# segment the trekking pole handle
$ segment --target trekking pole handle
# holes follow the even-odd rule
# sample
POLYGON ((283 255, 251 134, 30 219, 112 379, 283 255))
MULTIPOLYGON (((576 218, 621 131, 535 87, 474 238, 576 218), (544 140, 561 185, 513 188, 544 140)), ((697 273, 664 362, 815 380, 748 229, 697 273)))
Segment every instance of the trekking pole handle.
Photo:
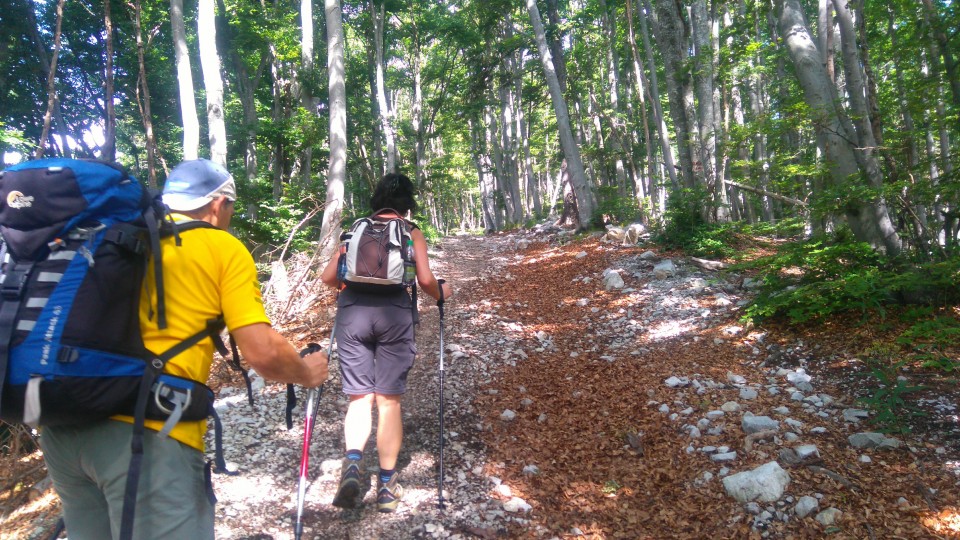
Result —
POLYGON ((323 350, 319 344, 311 342, 312 343, 308 343, 307 347, 300 351, 299 356, 303 358, 309 355, 323 350))
POLYGON ((443 315, 443 306, 445 302, 443 286, 447 281, 441 278, 437 280, 439 293, 439 298, 437 302, 437 306, 439 308, 441 319, 443 315))

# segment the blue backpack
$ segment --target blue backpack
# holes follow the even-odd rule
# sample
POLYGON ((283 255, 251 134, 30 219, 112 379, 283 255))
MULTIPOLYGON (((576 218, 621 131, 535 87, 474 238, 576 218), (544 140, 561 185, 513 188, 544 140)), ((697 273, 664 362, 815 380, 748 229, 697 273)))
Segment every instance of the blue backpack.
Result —
MULTIPOLYGON (((213 408, 213 392, 200 382, 162 373, 169 360, 207 337, 213 339, 224 358, 228 354, 219 335, 224 326, 222 317, 208 322, 192 336, 168 350, 154 353, 145 348, 139 326, 140 295, 144 286, 155 285, 158 298, 155 314, 160 328, 166 328, 160 237, 207 224, 177 225, 166 219, 159 193, 145 187, 118 165, 100 161, 57 158, 25 162, 0 172, 0 384, 0 419, 32 425, 68 425, 105 419, 121 413, 135 417, 128 491, 135 493, 139 475, 145 419, 165 420, 164 435, 179 421, 200 420, 213 415, 217 432, 216 468, 226 470, 220 446, 220 423, 213 408), (154 260, 155 276, 145 276, 151 256, 154 260)), ((128 532, 132 526, 133 507, 124 510, 128 532)), ((239 370, 239 359, 234 349, 233 361, 239 370)))

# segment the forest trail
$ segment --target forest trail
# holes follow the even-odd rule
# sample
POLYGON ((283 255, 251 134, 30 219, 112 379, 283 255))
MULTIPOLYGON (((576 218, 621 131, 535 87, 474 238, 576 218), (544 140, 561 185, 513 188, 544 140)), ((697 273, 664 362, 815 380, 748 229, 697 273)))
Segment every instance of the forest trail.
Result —
MULTIPOLYGON (((344 403, 335 366, 322 399, 311 451, 312 482, 305 497, 305 538, 340 539, 466 538, 819 538, 830 532, 845 538, 933 538, 960 535, 960 483, 956 432, 904 438, 898 450, 855 448, 848 436, 870 430, 843 384, 842 359, 852 354, 826 333, 795 335, 773 329, 748 329, 739 323, 739 305, 748 297, 742 277, 703 271, 678 254, 661 253, 657 247, 627 247, 545 231, 481 237, 447 237, 431 255, 435 273, 453 283, 457 292, 445 309, 445 510, 437 509, 439 360, 438 311, 422 298, 417 360, 403 405, 405 438, 400 464, 407 493, 397 514, 377 514, 371 489, 359 511, 342 511, 330 505, 339 478, 344 403), (738 502, 725 488, 724 479, 757 469, 779 471, 740 490, 766 482, 768 501, 738 502)), ((216 475, 218 538, 292 539, 302 420, 298 413, 292 431, 283 426, 283 386, 258 386, 256 407, 251 411, 240 388, 222 388, 218 407, 224 420, 227 460, 238 465, 238 476, 216 475)), ((299 321, 298 341, 325 341, 330 326, 323 309, 299 321)), ((40 538, 37 528, 23 515, 3 525, 2 538, 40 538)), ((368 474, 376 468, 373 438, 363 458, 368 474)), ((856 330, 833 329, 856 342, 856 330)), ((55 514, 54 503, 31 516, 55 514)))

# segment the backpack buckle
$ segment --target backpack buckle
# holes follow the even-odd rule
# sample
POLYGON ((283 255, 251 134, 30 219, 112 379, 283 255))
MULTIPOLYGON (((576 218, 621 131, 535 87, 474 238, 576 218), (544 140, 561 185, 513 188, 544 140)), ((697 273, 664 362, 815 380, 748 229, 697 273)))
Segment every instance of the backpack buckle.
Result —
POLYGON ((184 409, 188 407, 192 398, 192 389, 178 389, 170 386, 160 381, 157 381, 153 390, 155 406, 166 415, 172 415, 176 409, 184 409), (175 404, 173 409, 164 404, 164 400, 175 404), (174 399, 177 393, 186 397, 180 399, 174 399))
POLYGON ((138 234, 129 231, 122 227, 113 227, 106 234, 105 239, 135 254, 144 254, 147 250, 147 245, 138 234))
POLYGON ((0 289, 0 294, 4 301, 17 301, 22 298, 22 294, 30 275, 33 265, 32 263, 24 263, 26 264, 17 263, 7 270, 0 289))

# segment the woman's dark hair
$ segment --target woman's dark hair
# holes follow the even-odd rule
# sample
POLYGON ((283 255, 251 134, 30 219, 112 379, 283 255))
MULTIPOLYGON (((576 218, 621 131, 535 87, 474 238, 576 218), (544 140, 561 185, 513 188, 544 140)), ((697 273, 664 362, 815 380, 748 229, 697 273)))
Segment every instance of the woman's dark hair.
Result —
POLYGON ((407 176, 397 173, 385 174, 376 187, 370 201, 371 207, 375 212, 387 208, 395 210, 404 216, 408 211, 412 214, 416 212, 418 205, 414 197, 414 184, 407 176))

